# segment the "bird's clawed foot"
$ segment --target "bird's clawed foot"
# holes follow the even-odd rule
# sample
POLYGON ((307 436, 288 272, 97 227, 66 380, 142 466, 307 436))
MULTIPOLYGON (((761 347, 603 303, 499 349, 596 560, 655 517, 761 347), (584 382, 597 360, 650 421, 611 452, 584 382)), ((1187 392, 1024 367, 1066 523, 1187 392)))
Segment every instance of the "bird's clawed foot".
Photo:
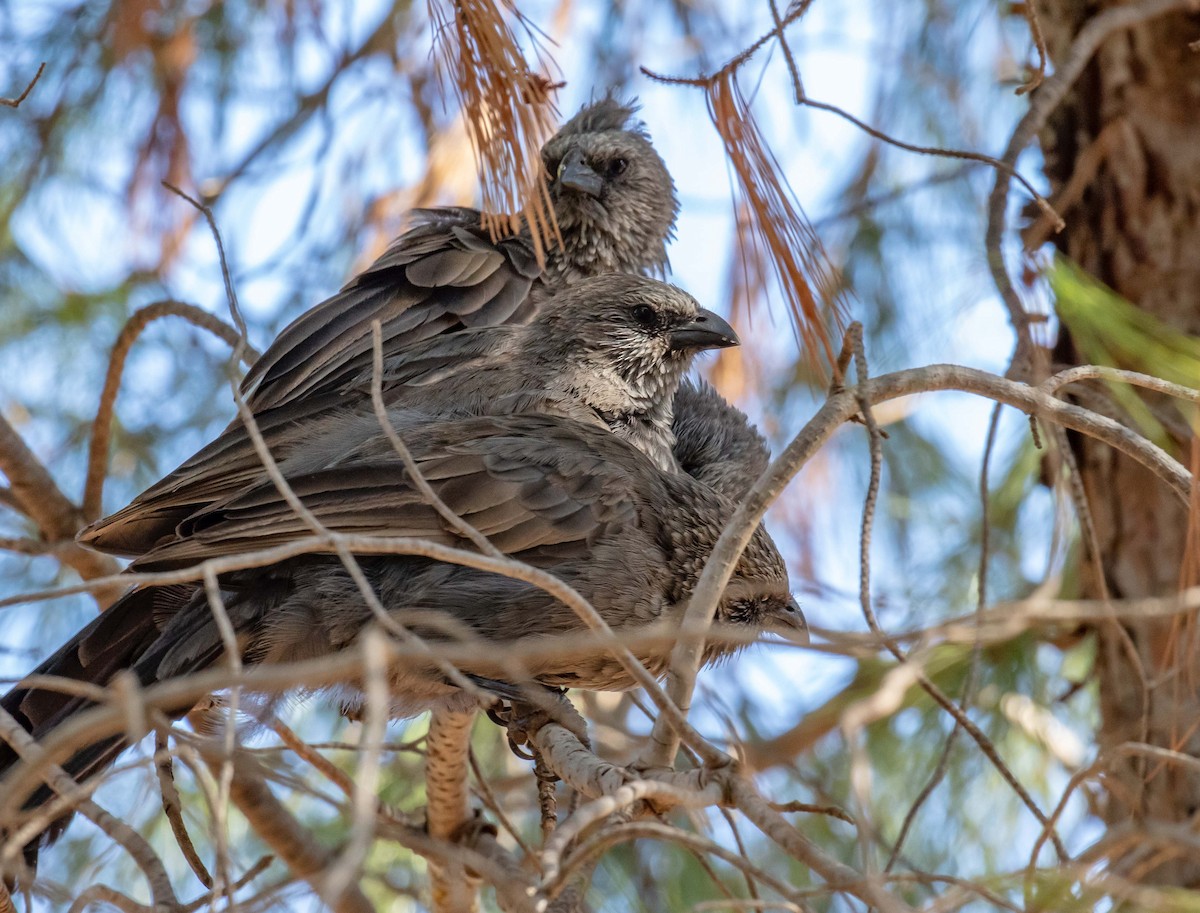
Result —
POLYGON ((591 748, 586 722, 561 689, 534 690, 529 688, 517 689, 507 686, 502 690, 488 686, 488 690, 502 698, 486 711, 490 720, 506 729, 509 745, 514 754, 525 760, 536 760, 533 748, 533 736, 545 725, 552 722, 562 726, 578 738, 584 746, 591 748))

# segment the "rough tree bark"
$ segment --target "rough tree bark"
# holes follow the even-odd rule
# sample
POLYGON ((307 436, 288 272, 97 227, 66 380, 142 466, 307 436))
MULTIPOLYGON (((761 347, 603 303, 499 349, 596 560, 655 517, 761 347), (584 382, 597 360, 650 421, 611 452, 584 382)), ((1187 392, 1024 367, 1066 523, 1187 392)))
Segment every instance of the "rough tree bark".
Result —
MULTIPOLYGON (((1050 122, 1042 140, 1049 177, 1056 191, 1066 184, 1085 157, 1101 153, 1101 166, 1080 201, 1065 213, 1067 228, 1055 241, 1065 254, 1137 306, 1185 334, 1200 334, 1200 55, 1188 45, 1200 39, 1200 15, 1183 13, 1162 17, 1109 38, 1050 122)), ((1198 642, 1178 621, 1148 620, 1126 626, 1144 673, 1139 671, 1119 630, 1101 629, 1098 671, 1102 719, 1097 737, 1101 751, 1124 742, 1143 740, 1200 758, 1200 681, 1194 673, 1198 642)), ((1167 489, 1136 464, 1110 449, 1082 439, 1072 442, 1093 515, 1106 587, 1113 599, 1169 595, 1179 587, 1187 530, 1187 511, 1167 489)), ((1128 830, 1134 840, 1113 842, 1110 859, 1115 872, 1138 882, 1194 887, 1200 883, 1200 861, 1177 842, 1153 838, 1188 820, 1200 807, 1200 775, 1184 766, 1126 755, 1114 763, 1106 780, 1104 813, 1112 837, 1128 830)), ((1051 60, 1061 62, 1070 42, 1089 18, 1121 0, 1042 0, 1038 6, 1051 60)), ((1082 357, 1065 331, 1054 354, 1057 362, 1079 363, 1082 357)), ((1083 573, 1088 596, 1103 596, 1097 577, 1083 573)), ((1187 462, 1186 446, 1177 455, 1187 462)))

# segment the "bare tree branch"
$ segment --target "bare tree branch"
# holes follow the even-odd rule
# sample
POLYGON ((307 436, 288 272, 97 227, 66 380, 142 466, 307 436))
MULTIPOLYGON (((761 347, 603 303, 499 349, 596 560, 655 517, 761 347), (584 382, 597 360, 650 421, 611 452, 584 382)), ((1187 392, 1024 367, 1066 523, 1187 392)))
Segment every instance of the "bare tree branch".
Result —
MULTIPOLYGON (((36 524, 43 538, 56 547, 56 553, 64 563, 71 567, 85 580, 110 577, 118 571, 118 563, 113 559, 87 550, 74 544, 75 533, 85 524, 82 511, 64 495, 45 467, 32 452, 9 422, 0 414, 0 469, 9 481, 8 490, 20 510, 36 524)), ((92 591, 102 607, 110 603, 123 588, 120 584, 103 586, 92 591)))
MULTIPOLYGON (((237 350, 240 337, 234 329, 214 315, 193 305, 176 301, 161 301, 140 308, 126 321, 113 347, 96 415, 93 422, 89 448, 87 477, 85 483, 82 514, 87 523, 95 520, 101 515, 103 488, 107 473, 108 452, 111 436, 113 412, 128 354, 134 342, 151 322, 166 316, 178 316, 199 327, 212 333, 237 350)), ((258 357, 256 350, 244 344, 239 350, 240 356, 247 364, 258 357)))
POLYGON ((73 806, 91 821, 116 843, 124 848, 145 875, 156 907, 172 910, 179 908, 169 877, 161 861, 142 837, 128 825, 113 816, 87 797, 88 793, 57 764, 47 760, 47 753, 6 710, 0 707, 0 738, 7 742, 24 762, 38 771, 39 777, 59 795, 70 800, 73 806))

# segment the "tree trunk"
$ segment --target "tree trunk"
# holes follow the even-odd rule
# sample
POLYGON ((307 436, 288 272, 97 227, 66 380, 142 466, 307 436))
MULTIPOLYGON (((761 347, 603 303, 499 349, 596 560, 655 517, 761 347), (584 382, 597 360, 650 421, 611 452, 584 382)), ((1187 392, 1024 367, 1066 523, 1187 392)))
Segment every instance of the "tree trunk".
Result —
MULTIPOLYGON (((1068 225, 1056 242, 1067 256, 1135 305, 1183 333, 1200 334, 1200 55, 1188 46, 1200 38, 1200 15, 1174 14, 1110 36, 1053 118, 1043 138, 1048 174, 1055 191, 1064 186, 1089 152, 1101 154, 1100 167, 1080 201, 1064 214, 1068 225)), ((1098 664, 1101 722, 1097 740, 1102 752, 1129 741, 1144 741, 1200 758, 1200 689, 1196 688, 1194 620, 1149 620, 1126 626, 1127 640, 1115 626, 1101 628, 1098 664)), ((1094 521, 1105 583, 1113 599, 1169 595, 1179 587, 1187 530, 1187 511, 1163 485, 1132 461, 1090 441, 1073 441, 1094 521)), ((1185 765, 1124 753, 1107 768, 1104 813, 1110 828, 1107 855, 1113 872, 1139 882, 1184 886, 1200 885, 1200 859, 1170 834, 1200 809, 1200 775, 1185 765)), ((1091 16, 1117 1, 1045 0, 1038 6, 1052 61, 1062 61, 1074 36, 1091 16)), ((1056 362, 1077 363, 1081 358, 1064 329, 1055 353, 1056 362)), ((1099 595, 1094 574, 1082 574, 1092 596, 1099 595)), ((1187 459, 1183 445, 1175 455, 1187 459)))

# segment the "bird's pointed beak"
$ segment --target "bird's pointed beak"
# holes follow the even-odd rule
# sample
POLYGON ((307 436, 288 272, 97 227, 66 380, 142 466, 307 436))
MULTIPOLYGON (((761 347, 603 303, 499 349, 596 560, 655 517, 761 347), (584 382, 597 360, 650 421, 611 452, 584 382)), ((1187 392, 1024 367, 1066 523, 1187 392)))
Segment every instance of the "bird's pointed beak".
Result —
POLYGON ((694 351, 735 346, 739 345, 740 341, 733 327, 717 314, 702 308, 697 311, 694 319, 669 331, 667 335, 671 351, 694 351))
POLYGON ((798 603, 794 597, 789 596, 785 607, 782 611, 772 614, 771 631, 793 643, 804 646, 810 644, 810 635, 806 619, 798 603))
POLYGON ((603 188, 603 179, 587 164, 583 153, 577 149, 572 149, 561 161, 556 178, 560 188, 566 188, 598 199, 603 188))

